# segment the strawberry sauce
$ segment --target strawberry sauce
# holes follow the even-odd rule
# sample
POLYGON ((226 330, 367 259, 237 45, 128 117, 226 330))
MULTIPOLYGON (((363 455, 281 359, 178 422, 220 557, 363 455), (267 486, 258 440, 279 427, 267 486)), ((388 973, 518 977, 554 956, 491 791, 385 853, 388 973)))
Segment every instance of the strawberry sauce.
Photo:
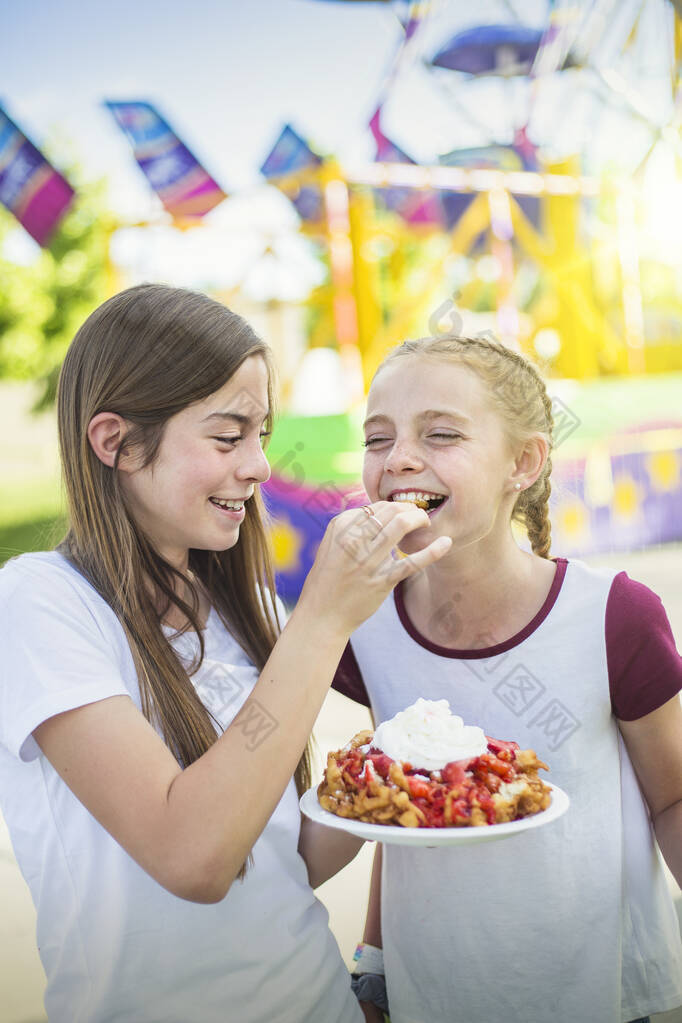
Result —
MULTIPOLYGON (((406 763, 398 764, 405 776, 411 801, 425 814, 421 827, 466 826, 470 821, 474 807, 482 810, 489 824, 495 824, 495 809, 492 797, 499 789, 502 782, 510 782, 520 776, 514 765, 519 744, 486 737, 488 751, 477 757, 448 763, 439 771, 430 772, 406 763)), ((345 751, 338 759, 338 766, 346 784, 356 791, 367 786, 376 775, 386 784, 393 785, 390 775, 391 765, 396 762, 376 748, 371 747, 365 755, 357 747, 345 751)))

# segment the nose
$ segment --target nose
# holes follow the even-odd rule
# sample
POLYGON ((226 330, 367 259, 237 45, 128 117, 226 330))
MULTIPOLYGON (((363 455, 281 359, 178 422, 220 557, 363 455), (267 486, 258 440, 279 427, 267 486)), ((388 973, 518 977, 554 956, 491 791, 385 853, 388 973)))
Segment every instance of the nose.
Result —
POLYGON ((384 467, 385 471, 396 475, 407 472, 417 472, 422 470, 424 466, 423 461, 416 446, 407 439, 401 440, 397 439, 386 456, 384 467))
POLYGON ((271 474, 270 466, 261 445, 260 438, 255 438, 247 443, 245 439, 242 443, 241 450, 243 456, 236 471, 236 475, 240 480, 262 483, 267 481, 271 474))

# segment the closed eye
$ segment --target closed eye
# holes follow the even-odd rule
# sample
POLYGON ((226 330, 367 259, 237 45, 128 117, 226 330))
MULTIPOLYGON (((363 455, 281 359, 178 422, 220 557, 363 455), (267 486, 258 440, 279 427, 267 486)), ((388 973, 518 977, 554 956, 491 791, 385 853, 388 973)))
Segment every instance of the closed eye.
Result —
POLYGON ((462 435, 457 433, 443 433, 439 432, 437 433, 433 433, 429 435, 429 438, 439 438, 451 440, 458 439, 462 439, 462 435))
MULTIPOLYGON (((215 441, 234 447, 237 443, 243 439, 243 435, 239 435, 235 436, 216 436, 212 437, 215 441)), ((264 431, 259 434, 261 442, 262 443, 271 436, 271 431, 264 431)))
POLYGON ((365 448, 370 447, 379 443, 389 442, 391 438, 378 436, 376 437, 369 438, 363 441, 363 445, 365 448))

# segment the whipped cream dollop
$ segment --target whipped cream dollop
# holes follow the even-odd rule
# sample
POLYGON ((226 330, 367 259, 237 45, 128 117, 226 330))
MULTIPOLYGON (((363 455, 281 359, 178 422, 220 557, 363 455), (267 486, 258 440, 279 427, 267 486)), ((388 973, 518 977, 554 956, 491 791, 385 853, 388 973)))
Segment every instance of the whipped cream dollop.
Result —
POLYGON ((448 700, 431 701, 419 698, 414 704, 379 725, 374 734, 372 745, 394 760, 409 763, 415 768, 421 768, 431 771, 439 770, 452 761, 473 758, 487 751, 487 740, 481 727, 464 725, 462 718, 451 714, 448 700))

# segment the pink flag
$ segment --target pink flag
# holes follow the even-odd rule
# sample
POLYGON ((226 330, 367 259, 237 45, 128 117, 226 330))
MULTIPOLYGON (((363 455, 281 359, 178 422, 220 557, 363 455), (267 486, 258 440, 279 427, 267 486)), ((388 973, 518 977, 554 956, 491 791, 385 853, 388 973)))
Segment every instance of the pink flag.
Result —
POLYGON ((225 198, 226 194, 202 166, 150 103, 137 102, 108 102, 104 103, 133 146, 135 159, 168 212, 176 219, 201 218, 225 198))
POLYGON ((66 180, 47 161, 0 107, 0 200, 40 245, 46 246, 59 221, 73 199, 74 191, 66 180))

